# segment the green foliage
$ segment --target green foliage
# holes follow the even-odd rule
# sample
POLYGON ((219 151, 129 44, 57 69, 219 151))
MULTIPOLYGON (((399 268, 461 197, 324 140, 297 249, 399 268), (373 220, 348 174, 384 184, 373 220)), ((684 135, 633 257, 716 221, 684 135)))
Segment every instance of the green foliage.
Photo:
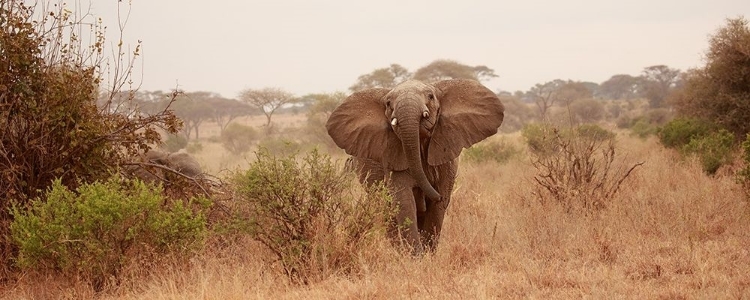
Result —
POLYGON ((641 138, 645 138, 657 134, 659 128, 656 126, 651 124, 644 120, 639 119, 630 127, 632 134, 641 138))
POLYGON ((728 19, 725 26, 717 30, 709 39, 709 48, 705 55, 706 63, 703 68, 692 70, 685 74, 683 87, 671 100, 678 113, 682 115, 711 121, 733 133, 738 138, 750 133, 750 64, 750 27, 747 20, 742 17, 728 19))
POLYGON ((463 158, 470 162, 479 163, 490 161, 494 161, 500 163, 505 163, 520 154, 520 150, 512 143, 504 138, 498 141, 488 139, 474 145, 463 151, 463 158))
POLYGON ((750 195, 750 133, 746 137, 745 141, 743 141, 741 145, 742 149, 742 160, 745 166, 737 174, 738 180, 744 187, 747 194, 750 195))
POLYGON ((262 148, 267 150, 271 153, 273 153, 279 156, 290 156, 295 154, 299 152, 303 149, 303 145, 296 141, 288 139, 282 138, 269 137, 262 140, 258 142, 258 148, 262 148))
POLYGON ((376 186, 363 191, 360 184, 351 175, 332 163, 330 157, 319 154, 315 149, 300 160, 293 155, 275 157, 269 149, 261 149, 257 154, 257 159, 246 171, 236 174, 234 181, 241 206, 237 211, 243 213, 237 220, 246 224, 237 228, 248 228, 253 237, 274 253, 288 274, 295 280, 303 282, 324 278, 335 273, 358 271, 358 257, 366 246, 385 236, 389 222, 395 214, 395 208, 385 188, 376 186))
POLYGON ((683 153, 687 155, 693 155, 697 156, 701 163, 703 170, 708 174, 712 175, 723 165, 732 162, 732 152, 735 140, 733 134, 724 129, 701 136, 697 136, 691 139, 688 144, 684 145, 682 148, 683 153))
POLYGON ((236 123, 230 123, 227 127, 221 134, 221 142, 224 148, 236 155, 244 153, 250 150, 254 141, 258 139, 260 134, 253 127, 236 123))
POLYGON ((596 125, 590 124, 567 128, 556 128, 549 125, 532 124, 524 129, 523 134, 528 144, 533 165, 539 172, 534 178, 536 184, 538 200, 543 203, 552 202, 560 204, 568 212, 578 211, 589 212, 600 209, 606 206, 606 202, 618 191, 621 184, 640 163, 633 166, 626 170, 615 166, 615 134, 596 125))
POLYGON ((206 199, 194 199, 186 203, 179 201, 167 203, 157 188, 136 180, 132 181, 124 180, 115 176, 104 182, 83 184, 73 192, 56 179, 44 196, 31 201, 28 209, 18 205, 12 208, 14 220, 10 227, 13 240, 19 250, 17 264, 24 269, 40 269, 55 270, 95 279, 116 276, 123 266, 139 255, 154 251, 158 254, 186 254, 200 244, 206 231, 204 211, 210 205, 206 199), (193 211, 192 207, 196 202, 199 208, 193 211))
POLYGON ((666 147, 676 149, 680 149, 686 145, 689 144, 692 139, 704 136, 715 130, 716 126, 710 123, 698 119, 686 118, 675 118, 662 127, 658 134, 661 143, 666 147))
POLYGON ((169 134, 166 139, 163 143, 163 147, 166 151, 171 152, 176 152, 187 147, 188 143, 187 138, 180 134, 169 134))
POLYGON ((0 277, 5 276, 13 252, 8 225, 12 218, 9 214, 10 201, 15 200, 24 205, 49 187, 57 177, 64 186, 75 187, 81 182, 90 182, 105 177, 149 145, 160 141, 159 129, 175 133, 182 124, 168 111, 161 111, 147 116, 127 107, 134 93, 121 93, 117 89, 127 85, 133 61, 140 53, 139 45, 129 54, 122 42, 114 49, 104 49, 104 33, 100 23, 91 15, 79 16, 71 15, 74 10, 63 4, 54 6, 40 3, 36 8, 46 5, 49 13, 41 13, 32 6, 25 6, 30 1, 0 1, 0 230, 0 277), (111 82, 103 82, 102 76, 105 72, 120 74, 111 82), (120 53, 105 64, 103 54, 120 53), (114 103, 114 97, 120 94, 125 94, 124 101, 114 103), (105 92, 99 89, 105 86, 113 88, 105 92), (91 36, 84 40, 81 35, 91 36), (90 40, 90 45, 81 41, 90 40))

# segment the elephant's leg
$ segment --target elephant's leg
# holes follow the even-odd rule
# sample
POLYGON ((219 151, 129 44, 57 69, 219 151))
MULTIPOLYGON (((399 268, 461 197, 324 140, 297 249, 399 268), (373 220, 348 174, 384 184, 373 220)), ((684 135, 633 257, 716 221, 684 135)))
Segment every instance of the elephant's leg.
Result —
POLYGON ((436 185, 437 190, 442 196, 439 201, 432 201, 428 199, 426 205, 426 210, 424 214, 424 221, 420 223, 419 228, 422 240, 428 250, 433 251, 436 249, 441 231, 445 213, 450 202, 452 192, 457 174, 458 161, 457 159, 436 167, 439 179, 436 185))
POLYGON ((417 209, 412 188, 417 184, 407 172, 393 172, 390 177, 389 189, 394 201, 396 202, 399 208, 396 217, 396 228, 402 240, 406 242, 411 248, 413 255, 422 255, 423 249, 418 229, 417 209))

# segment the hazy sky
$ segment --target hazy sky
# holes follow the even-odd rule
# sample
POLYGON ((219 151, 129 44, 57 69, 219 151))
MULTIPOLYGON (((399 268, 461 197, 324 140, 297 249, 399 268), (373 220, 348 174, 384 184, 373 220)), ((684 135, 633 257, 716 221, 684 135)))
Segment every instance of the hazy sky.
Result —
MULTIPOLYGON (((168 90, 177 86, 187 91, 212 91, 233 98, 244 88, 280 87, 299 95, 320 92, 346 91, 361 75, 397 62, 412 71, 437 59, 452 59, 468 65, 485 65, 495 70, 500 77, 484 83, 493 90, 526 90, 534 84, 560 78, 601 83, 614 74, 638 75, 644 67, 659 64, 681 69, 701 66, 703 54, 708 46, 707 38, 730 17, 744 16, 750 19, 750 0, 645 0, 507 1, 438 0, 428 1, 396 0, 369 1, 333 0, 321 1, 299 0, 257 1, 225 0, 201 1, 175 0, 133 0, 123 42, 130 45, 141 39, 143 48, 142 65, 142 90, 168 90)), ((92 0, 91 12, 109 24, 110 42, 116 42, 117 0, 92 0)), ((122 17, 129 8, 125 0, 119 5, 122 17)))

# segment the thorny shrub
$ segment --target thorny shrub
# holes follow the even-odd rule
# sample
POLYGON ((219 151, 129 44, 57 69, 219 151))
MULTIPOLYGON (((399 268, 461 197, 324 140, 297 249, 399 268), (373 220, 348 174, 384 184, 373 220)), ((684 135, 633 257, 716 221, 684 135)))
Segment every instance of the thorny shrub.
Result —
POLYGON ((126 180, 114 175, 106 181, 80 185, 76 190, 70 190, 59 180, 55 180, 52 186, 44 195, 31 201, 29 210, 16 205, 11 209, 14 219, 10 226, 13 240, 19 249, 17 263, 21 268, 45 271, 59 271, 65 274, 85 278, 100 286, 104 279, 117 277, 122 268, 136 259, 141 263, 145 252, 155 256, 172 255, 185 255, 200 245, 206 231, 206 219, 205 214, 210 202, 204 198, 195 198, 183 201, 166 201, 158 188, 136 180, 126 180))
POLYGON ((236 219, 240 228, 244 228, 258 241, 267 247, 275 256, 287 274, 296 282, 309 283, 340 273, 351 274, 359 271, 360 264, 358 260, 362 251, 367 251, 368 246, 384 238, 389 222, 395 214, 395 208, 385 188, 381 185, 363 189, 351 172, 345 172, 331 161, 329 156, 320 154, 315 149, 300 159, 293 155, 279 157, 272 155, 266 148, 256 152, 257 160, 246 170, 235 175, 234 182, 241 206, 237 210, 241 215, 236 219))
POLYGON ((166 110, 154 115, 142 115, 133 110, 120 110, 128 104, 123 102, 113 103, 112 98, 122 87, 131 82, 130 77, 133 61, 140 53, 139 47, 127 55, 121 42, 113 51, 116 57, 105 64, 103 25, 91 15, 76 16, 64 5, 50 5, 44 2, 30 7, 23 1, 0 1, 0 104, 0 267, 0 278, 9 274, 15 249, 11 244, 9 227, 12 217, 9 213, 10 202, 12 198, 22 207, 49 187, 56 178, 64 186, 75 187, 79 184, 103 178, 137 153, 160 140, 158 129, 176 133, 181 122, 166 110), (80 34, 89 32, 93 39, 90 45, 83 43, 80 34), (102 101, 98 101, 100 88, 107 88, 102 101), (110 74, 109 83, 102 79, 104 74, 110 74))
POLYGON ((568 212, 580 211, 587 213, 604 208, 607 200, 612 197, 635 168, 643 164, 643 161, 628 168, 618 168, 615 164, 616 151, 614 134, 596 125, 582 125, 563 129, 541 124, 533 124, 526 127, 522 133, 527 142, 532 164, 538 172, 534 179, 536 186, 538 200, 543 203, 552 202, 558 203, 568 212))

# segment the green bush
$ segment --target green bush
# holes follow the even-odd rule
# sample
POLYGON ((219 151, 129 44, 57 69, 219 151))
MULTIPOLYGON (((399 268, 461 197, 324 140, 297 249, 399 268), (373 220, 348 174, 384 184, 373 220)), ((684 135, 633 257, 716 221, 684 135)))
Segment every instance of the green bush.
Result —
POLYGON ((658 133, 658 127, 651 124, 646 121, 641 119, 637 121, 630 127, 632 135, 638 136, 640 138, 645 138, 658 133))
POLYGON ((73 192, 56 179, 43 198, 32 200, 28 209, 18 206, 12 208, 13 221, 10 226, 13 240, 18 247, 17 265, 25 269, 44 269, 68 272, 95 280, 114 276, 137 255, 156 251, 156 255, 168 253, 185 255, 201 243, 206 229, 204 211, 210 205, 206 199, 193 199, 185 203, 178 201, 167 203, 157 188, 137 180, 129 181, 115 176, 106 181, 82 185, 73 192))
POLYGON ((660 142, 666 147, 676 149, 680 149, 689 143, 693 138, 707 135, 710 132, 715 130, 715 126, 705 121, 687 118, 675 118, 666 124, 659 130, 658 135, 660 142))
POLYGON ((537 191, 535 194, 540 202, 545 203, 551 202, 560 204, 568 212, 580 211, 589 212, 603 208, 618 190, 620 186, 636 167, 643 163, 638 163, 627 169, 618 168, 615 164, 615 134, 596 125, 588 124, 569 128, 556 128, 549 125, 537 125, 525 127, 523 134, 527 141, 532 163, 538 172, 534 179, 537 191))
POLYGON ((723 165, 732 162, 732 152, 735 140, 733 134, 723 128, 721 130, 704 135, 692 138, 689 143, 683 146, 682 151, 687 155, 695 155, 700 160, 703 170, 708 174, 713 175, 723 165))
POLYGON ((738 180, 744 187, 747 194, 750 195, 750 134, 747 134, 745 141, 743 141, 741 145, 742 149, 742 160, 745 166, 737 174, 738 180))
POLYGON ((236 174, 234 182, 238 196, 238 214, 236 228, 247 228, 253 237, 274 253, 289 276, 298 282, 308 282, 325 278, 331 275, 359 271, 361 254, 374 242, 385 239, 389 223, 395 213, 395 208, 385 188, 377 185, 364 190, 351 173, 342 171, 340 167, 333 164, 328 156, 319 154, 315 149, 299 161, 294 155, 277 157, 272 155, 269 149, 261 149, 256 153, 257 159, 246 171, 236 174))
POLYGON ((257 140, 260 134, 253 127, 236 123, 231 123, 227 128, 222 131, 221 140, 223 147, 233 154, 238 155, 246 152, 250 150, 254 141, 257 140))
POLYGON ((498 141, 494 140, 485 140, 479 143, 475 144, 469 148, 463 151, 463 157, 468 161, 478 163, 489 161, 495 161, 499 163, 504 163, 520 154, 520 150, 504 138, 498 141))
POLYGON ((303 149, 303 145, 298 142, 289 139, 272 137, 267 137, 259 142, 258 145, 259 148, 267 149, 270 153, 274 153, 279 156, 288 156, 293 155, 299 152, 303 149))

